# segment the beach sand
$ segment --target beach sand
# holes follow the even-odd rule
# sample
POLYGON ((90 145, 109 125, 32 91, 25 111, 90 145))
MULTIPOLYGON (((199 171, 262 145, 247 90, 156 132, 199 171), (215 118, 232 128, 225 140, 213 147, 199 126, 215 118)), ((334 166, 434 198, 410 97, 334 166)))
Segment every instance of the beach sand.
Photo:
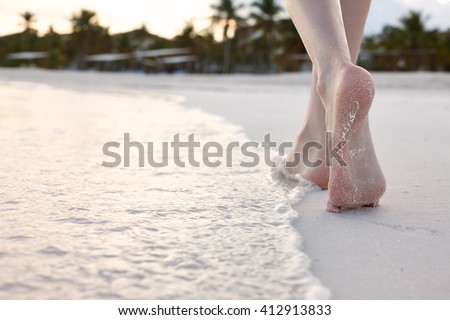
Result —
MULTIPOLYGON (((300 202, 293 205, 299 216, 293 223, 304 239, 304 250, 312 261, 311 271, 331 292, 333 299, 450 299, 450 201, 448 196, 450 187, 450 152, 449 148, 450 126, 450 75, 436 73, 388 74, 374 74, 377 92, 370 116, 372 133, 379 160, 386 177, 388 188, 378 208, 354 210, 339 214, 332 214, 325 211, 327 191, 311 192, 300 202)), ((124 74, 59 72, 1 69, 0 80, 37 82, 65 88, 73 88, 91 91, 118 92, 122 90, 136 90, 183 96, 187 107, 199 107, 207 112, 222 116, 230 122, 241 126, 250 139, 260 142, 268 132, 276 142, 292 141, 304 115, 309 88, 309 74, 296 74, 265 76, 243 75, 219 76, 193 75, 156 75, 152 76, 124 74)))

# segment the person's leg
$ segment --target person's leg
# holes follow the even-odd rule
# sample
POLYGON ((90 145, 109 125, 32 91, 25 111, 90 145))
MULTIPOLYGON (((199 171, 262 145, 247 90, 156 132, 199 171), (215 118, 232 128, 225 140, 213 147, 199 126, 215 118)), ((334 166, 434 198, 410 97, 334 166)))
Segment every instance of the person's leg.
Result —
MULTIPOLYGON (((326 130, 325 123, 325 110, 321 100, 317 93, 317 74, 313 67, 310 95, 305 119, 298 133, 292 150, 286 157, 286 163, 296 164, 285 168, 288 173, 293 174, 300 173, 302 177, 313 182, 324 189, 328 189, 329 173, 329 167, 326 167, 324 163, 316 167, 310 167, 301 162, 297 163, 295 156, 297 153, 297 160, 302 153, 302 148, 304 144, 310 141, 316 141, 325 147, 325 134, 326 130)), ((359 53, 363 35, 364 27, 370 5, 370 0, 340 0, 345 32, 352 62, 356 63, 359 53)), ((309 156, 312 161, 316 159, 325 159, 325 149, 319 150, 312 148, 309 156)))
POLYGON ((344 160, 346 165, 333 161, 331 166, 328 186, 330 195, 328 210, 333 211, 376 203, 384 192, 385 186, 384 178, 377 162, 370 135, 368 124, 367 115, 373 99, 374 87, 372 79, 364 69, 355 66, 352 62, 356 61, 369 2, 365 1, 342 0, 342 10, 339 0, 286 0, 289 13, 301 36, 317 72, 318 80, 317 91, 326 110, 326 130, 333 132, 333 147, 342 140, 348 141, 338 153, 344 160))
POLYGON ((356 64, 360 50, 363 37, 364 28, 367 17, 369 10, 371 0, 340 0, 342 16, 346 35, 347 41, 349 48, 352 63, 356 64))
MULTIPOLYGON (((329 173, 329 167, 326 166, 324 161, 318 166, 309 166, 304 162, 302 150, 304 144, 313 141, 325 146, 326 141, 325 137, 326 133, 325 120, 325 109, 320 98, 317 93, 316 89, 317 85, 317 75, 314 69, 312 71, 312 79, 308 105, 305 117, 295 139, 293 148, 285 158, 284 168, 280 168, 285 171, 290 175, 300 174, 304 178, 314 183, 324 189, 328 189, 329 173)), ((310 148, 308 155, 308 159, 312 162, 318 159, 325 159, 325 149, 310 148)))

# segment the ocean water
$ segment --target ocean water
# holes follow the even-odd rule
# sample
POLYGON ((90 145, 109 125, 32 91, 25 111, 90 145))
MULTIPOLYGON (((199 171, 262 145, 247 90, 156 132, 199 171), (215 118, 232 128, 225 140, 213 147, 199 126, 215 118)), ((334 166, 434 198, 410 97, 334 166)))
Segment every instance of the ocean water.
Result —
MULTIPOLYGON (((86 92, 62 89, 35 83, 0 82, 0 143, 2 151, 0 166, 0 299, 319 299, 328 297, 328 291, 309 271, 309 258, 301 251, 301 236, 290 226, 295 214, 289 204, 293 197, 299 200, 307 190, 299 186, 288 195, 264 164, 251 168, 238 167, 243 155, 233 153, 233 167, 176 167, 169 149, 168 166, 163 168, 139 167, 136 149, 132 153, 130 167, 105 168, 101 162, 112 160, 103 154, 102 147, 108 140, 123 144, 124 133, 130 133, 131 141, 154 142, 155 159, 162 157, 161 146, 164 141, 171 142, 177 132, 184 142, 192 132, 200 143, 215 141, 225 145, 232 141, 248 141, 242 129, 217 116, 182 106, 180 97, 130 91, 115 93, 86 92)), ((181 158, 186 160, 188 155, 182 152, 181 158)))

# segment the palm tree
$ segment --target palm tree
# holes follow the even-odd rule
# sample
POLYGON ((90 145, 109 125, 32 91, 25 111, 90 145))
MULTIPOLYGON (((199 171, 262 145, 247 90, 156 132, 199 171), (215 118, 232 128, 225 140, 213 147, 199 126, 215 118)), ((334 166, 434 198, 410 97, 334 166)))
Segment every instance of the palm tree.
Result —
POLYGON ((45 46, 45 50, 50 54, 48 55, 46 67, 51 69, 55 69, 60 67, 64 62, 64 56, 62 52, 63 50, 63 43, 61 35, 55 32, 52 26, 50 24, 48 31, 42 38, 44 41, 43 45, 45 46))
POLYGON ((35 21, 34 16, 35 18, 35 14, 34 14, 29 11, 26 11, 23 13, 19 15, 24 19, 23 25, 24 24, 25 28, 25 32, 26 31, 33 29, 31 27, 32 25, 35 21))
MULTIPOLYGON (((381 47, 385 50, 395 52, 399 60, 403 65, 402 69, 419 69, 425 60, 435 60, 436 50, 439 45, 437 30, 427 30, 426 25, 427 17, 423 15, 420 11, 411 10, 404 16, 399 19, 400 26, 385 26, 379 40, 381 47)), ((397 63, 397 58, 391 63, 397 63)))
POLYGON ((277 21, 278 16, 283 10, 282 6, 279 4, 277 0, 256 0, 250 5, 258 10, 249 16, 255 21, 254 29, 262 31, 262 37, 266 40, 264 41, 265 45, 265 64, 269 69, 267 70, 273 71, 273 57, 274 49, 276 38, 276 28, 278 20, 277 21))
POLYGON ((284 63, 284 66, 283 68, 285 71, 287 66, 290 71, 297 70, 302 67, 303 63, 307 61, 306 55, 307 52, 295 26, 290 18, 281 19, 278 23, 277 30, 280 38, 278 39, 277 43, 281 48, 280 53, 274 58, 284 63), (297 54, 298 59, 291 59, 297 54))
POLYGON ((188 47, 192 49, 193 49, 193 40, 195 37, 195 33, 194 26, 192 22, 193 21, 188 21, 184 26, 180 34, 176 36, 173 40, 174 43, 176 43, 176 46, 183 47, 188 47))
POLYGON ((89 46, 92 41, 93 36, 94 32, 99 30, 101 28, 98 24, 96 17, 96 13, 92 11, 88 10, 82 9, 79 15, 73 15, 71 19, 73 30, 73 39, 77 48, 76 58, 77 66, 80 70, 85 68, 85 57, 89 52, 89 46))
POLYGON ((389 25, 384 27, 381 37, 381 42, 385 49, 410 50, 414 50, 428 48, 432 48, 436 45, 437 37, 437 30, 427 30, 425 25, 428 17, 422 15, 422 12, 411 10, 408 14, 400 18, 400 26, 398 27, 389 25))
POLYGON ((407 46, 411 49, 428 48, 433 47, 436 41, 436 30, 426 30, 426 21, 430 18, 427 16, 424 17, 420 11, 411 10, 408 14, 400 18, 401 28, 404 34, 408 38, 404 39, 407 40, 407 46))
POLYGON ((24 19, 22 23, 25 29, 22 33, 19 34, 19 43, 15 50, 22 51, 33 51, 37 49, 38 37, 37 31, 31 27, 35 21, 35 15, 29 11, 25 11, 25 12, 19 15, 24 19))
POLYGON ((231 41, 229 33, 230 29, 236 29, 238 24, 241 19, 237 14, 237 12, 243 5, 235 5, 233 0, 219 0, 219 3, 211 6, 211 8, 215 10, 215 14, 211 17, 213 25, 218 25, 223 26, 223 34, 224 52, 223 71, 226 73, 230 72, 231 52, 231 41))

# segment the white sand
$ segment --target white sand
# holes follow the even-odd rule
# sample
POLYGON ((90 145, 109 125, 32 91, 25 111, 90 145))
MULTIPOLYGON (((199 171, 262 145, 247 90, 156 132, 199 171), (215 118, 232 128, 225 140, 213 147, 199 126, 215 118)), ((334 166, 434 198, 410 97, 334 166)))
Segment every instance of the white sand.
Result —
MULTIPOLYGON (((324 210, 327 197, 326 191, 311 193, 296 208, 300 216, 295 226, 305 239, 305 252, 313 259, 312 271, 331 291, 334 299, 450 299, 450 201, 448 196, 450 187, 450 139, 450 75, 440 74, 416 73, 411 74, 376 74, 377 92, 371 115, 371 126, 377 153, 388 183, 388 188, 379 208, 356 210, 342 214, 330 214, 324 210)), ((0 80, 9 80, 41 82, 64 87, 75 87, 87 90, 117 91, 131 89, 181 95, 187 98, 186 105, 200 107, 208 112, 218 114, 243 127, 250 138, 260 141, 267 132, 278 141, 291 141, 303 116, 309 90, 309 75, 245 76, 146 76, 142 75, 54 72, 1 69, 0 80)))

